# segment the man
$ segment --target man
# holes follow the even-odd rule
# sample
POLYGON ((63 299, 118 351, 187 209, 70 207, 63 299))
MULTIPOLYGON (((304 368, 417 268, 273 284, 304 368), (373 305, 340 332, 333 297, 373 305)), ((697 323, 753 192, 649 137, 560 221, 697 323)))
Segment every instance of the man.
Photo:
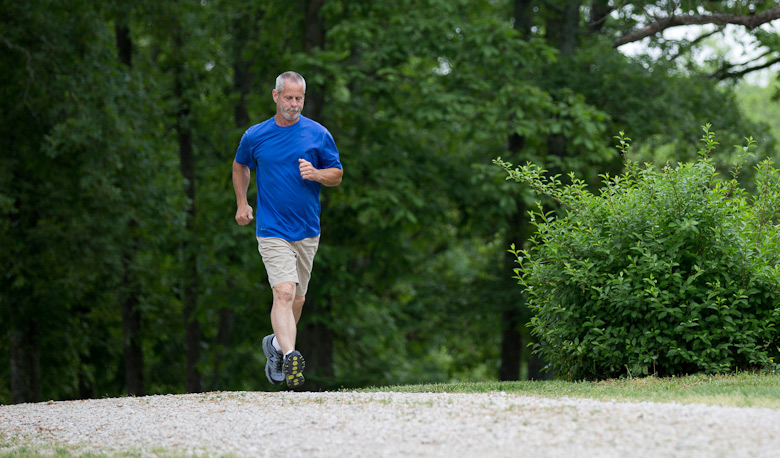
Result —
POLYGON ((300 388, 304 382, 305 359, 296 348, 297 323, 300 317, 320 236, 320 207, 319 194, 322 185, 330 187, 340 185, 343 172, 337 148, 329 131, 316 122, 301 115, 305 97, 306 83, 302 76, 294 72, 285 72, 278 76, 272 94, 277 110, 273 117, 248 129, 241 138, 232 169, 237 205, 236 220, 239 225, 247 225, 254 219, 252 207, 246 202, 251 169, 255 169, 257 186, 257 210, 256 233, 259 251, 262 257, 273 293, 271 316, 273 333, 263 339, 262 346, 267 359, 265 370, 268 381, 276 385, 286 382, 289 388, 300 388))

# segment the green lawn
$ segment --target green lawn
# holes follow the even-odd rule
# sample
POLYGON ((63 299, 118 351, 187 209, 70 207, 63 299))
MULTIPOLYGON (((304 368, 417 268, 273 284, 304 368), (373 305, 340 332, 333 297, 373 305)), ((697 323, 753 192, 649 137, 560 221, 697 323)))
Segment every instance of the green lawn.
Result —
POLYGON ((668 378, 658 378, 652 377, 610 380, 598 382, 531 381, 513 382, 456 383, 444 384, 395 386, 372 388, 361 390, 369 392, 408 392, 486 393, 499 391, 522 395, 553 397, 563 396, 593 398, 603 400, 693 403, 727 406, 780 408, 780 374, 739 373, 732 375, 698 375, 668 378))

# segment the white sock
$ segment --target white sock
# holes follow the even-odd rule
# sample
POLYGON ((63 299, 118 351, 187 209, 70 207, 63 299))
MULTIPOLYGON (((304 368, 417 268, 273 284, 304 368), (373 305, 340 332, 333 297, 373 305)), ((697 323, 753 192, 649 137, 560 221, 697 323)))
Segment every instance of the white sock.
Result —
POLYGON ((273 347, 279 352, 281 352, 281 348, 275 335, 274 336, 272 342, 273 347))

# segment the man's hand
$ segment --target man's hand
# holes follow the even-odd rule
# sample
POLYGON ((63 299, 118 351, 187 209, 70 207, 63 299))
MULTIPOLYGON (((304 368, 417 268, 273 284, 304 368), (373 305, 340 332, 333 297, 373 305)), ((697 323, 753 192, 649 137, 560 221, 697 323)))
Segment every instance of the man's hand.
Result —
POLYGON ((299 167, 302 179, 312 181, 319 181, 317 178, 318 170, 308 161, 304 159, 299 159, 299 167))
POLYGON ((343 172, 343 170, 335 167, 323 169, 317 169, 308 161, 304 159, 299 159, 299 167, 302 179, 321 183, 323 185, 330 187, 337 186, 341 183, 343 172))
POLYGON ((238 207, 235 218, 238 224, 243 226, 249 224, 253 219, 253 210, 251 206, 247 205, 243 205, 238 207))

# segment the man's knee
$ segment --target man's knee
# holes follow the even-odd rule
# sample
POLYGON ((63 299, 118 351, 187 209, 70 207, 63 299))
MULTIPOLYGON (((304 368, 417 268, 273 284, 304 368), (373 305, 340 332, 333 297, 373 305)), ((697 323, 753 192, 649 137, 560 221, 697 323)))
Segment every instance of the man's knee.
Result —
POLYGON ((285 282, 277 285, 273 287, 275 302, 274 300, 275 306, 277 301, 282 305, 292 306, 296 297, 295 294, 295 283, 289 282, 285 282))

